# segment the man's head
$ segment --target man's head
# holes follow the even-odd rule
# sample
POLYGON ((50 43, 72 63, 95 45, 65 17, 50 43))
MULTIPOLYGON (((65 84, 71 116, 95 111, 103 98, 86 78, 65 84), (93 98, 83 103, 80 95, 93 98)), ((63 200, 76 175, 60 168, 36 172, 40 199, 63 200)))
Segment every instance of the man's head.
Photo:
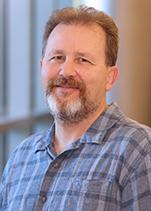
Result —
POLYGON ((103 29, 106 35, 106 46, 105 50, 106 60, 106 65, 111 66, 115 65, 116 64, 118 49, 118 44, 119 40, 118 33, 118 29, 116 25, 110 16, 101 11, 99 11, 91 7, 81 6, 77 8, 68 7, 60 10, 56 10, 49 18, 46 25, 43 38, 43 44, 42 55, 44 55, 45 51, 45 50, 49 36, 52 31, 57 25, 61 23, 66 24, 78 24, 85 25, 87 26, 92 24, 96 24, 103 29))
POLYGON ((106 102, 106 92, 111 89, 112 85, 115 80, 117 73, 117 69, 115 65, 117 56, 118 38, 117 28, 111 18, 102 12, 97 11, 92 8, 81 7, 77 9, 73 8, 65 8, 54 13, 50 18, 47 23, 44 35, 42 65, 42 78, 50 110, 55 119, 60 119, 62 122, 70 124, 79 122, 88 117, 92 114, 97 113, 99 114, 102 108, 105 108, 106 102))

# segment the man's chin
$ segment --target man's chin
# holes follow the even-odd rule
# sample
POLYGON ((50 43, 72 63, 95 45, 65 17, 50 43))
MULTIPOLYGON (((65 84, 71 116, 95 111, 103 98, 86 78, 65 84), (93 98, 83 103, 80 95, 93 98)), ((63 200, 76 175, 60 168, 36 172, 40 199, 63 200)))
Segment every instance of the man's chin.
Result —
POLYGON ((53 96, 49 96, 48 98, 47 96, 47 103, 49 107, 50 112, 54 117, 55 118, 60 116, 61 117, 62 115, 66 116, 67 119, 73 118, 77 118, 76 117, 79 112, 80 114, 83 106, 80 100, 65 100, 61 101, 57 99, 57 101, 53 96))
POLYGON ((48 101, 53 104, 57 104, 59 106, 57 107, 62 107, 63 105, 70 104, 70 103, 73 104, 80 101, 79 95, 76 94, 78 93, 74 93, 70 94, 65 92, 66 93, 56 94, 56 93, 51 95, 47 97, 47 103, 48 101))
POLYGON ((68 97, 59 96, 53 95, 51 95, 47 97, 47 102, 49 106, 50 108, 50 106, 55 107, 59 108, 57 109, 64 107, 64 108, 69 107, 67 106, 71 104, 72 105, 78 101, 80 100, 76 98, 76 99, 70 96, 68 97))

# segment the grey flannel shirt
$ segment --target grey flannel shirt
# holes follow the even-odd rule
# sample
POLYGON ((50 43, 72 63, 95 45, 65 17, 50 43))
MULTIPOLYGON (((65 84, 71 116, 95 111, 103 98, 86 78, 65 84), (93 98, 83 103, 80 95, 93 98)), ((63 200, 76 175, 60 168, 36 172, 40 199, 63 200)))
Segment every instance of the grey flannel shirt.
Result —
POLYGON ((56 125, 52 125, 51 129, 46 132, 34 135, 28 138, 19 145, 10 158, 6 166, 2 179, 0 187, 0 210, 15 211, 82 211, 147 211, 151 210, 151 129, 129 119, 123 114, 115 103, 105 110, 91 126, 79 141, 78 140, 72 144, 63 152, 57 156, 53 150, 52 139, 56 125))

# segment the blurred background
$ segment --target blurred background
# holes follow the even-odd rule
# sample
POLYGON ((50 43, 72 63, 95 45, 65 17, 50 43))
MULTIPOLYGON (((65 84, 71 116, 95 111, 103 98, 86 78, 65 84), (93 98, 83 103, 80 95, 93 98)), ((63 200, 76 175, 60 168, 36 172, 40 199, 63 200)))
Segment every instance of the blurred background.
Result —
POLYGON ((151 24, 151 0, 145 0, 141 1, 137 0, 128 0, 124 1, 118 0, 46 0, 0 0, 0 176, 11 152, 23 139, 32 133, 49 128, 52 119, 48 113, 43 94, 40 76, 40 61, 42 41, 42 36, 45 24, 49 16, 53 10, 67 6, 76 6, 81 4, 85 4, 104 11, 113 17, 119 28, 120 34, 120 47, 119 51, 118 64, 120 72, 119 78, 111 93, 108 94, 108 102, 116 101, 128 116, 151 127, 151 110, 150 106, 151 102, 151 24))

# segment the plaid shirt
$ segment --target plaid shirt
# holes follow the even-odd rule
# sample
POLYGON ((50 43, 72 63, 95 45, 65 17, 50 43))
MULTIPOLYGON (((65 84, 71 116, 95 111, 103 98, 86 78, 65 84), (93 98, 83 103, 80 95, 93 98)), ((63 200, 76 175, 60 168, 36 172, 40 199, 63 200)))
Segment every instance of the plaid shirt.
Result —
POLYGON ((32 136, 27 139, 18 146, 7 163, 2 179, 0 189, 0 210, 15 211, 17 210, 22 211, 87 211, 147 211, 151 210, 151 129, 137 123, 124 116, 116 104, 112 104, 107 110, 103 112, 87 131, 80 140, 78 140, 72 144, 63 152, 57 156, 53 149, 52 142, 52 138, 54 134, 54 124, 49 131, 32 136))

